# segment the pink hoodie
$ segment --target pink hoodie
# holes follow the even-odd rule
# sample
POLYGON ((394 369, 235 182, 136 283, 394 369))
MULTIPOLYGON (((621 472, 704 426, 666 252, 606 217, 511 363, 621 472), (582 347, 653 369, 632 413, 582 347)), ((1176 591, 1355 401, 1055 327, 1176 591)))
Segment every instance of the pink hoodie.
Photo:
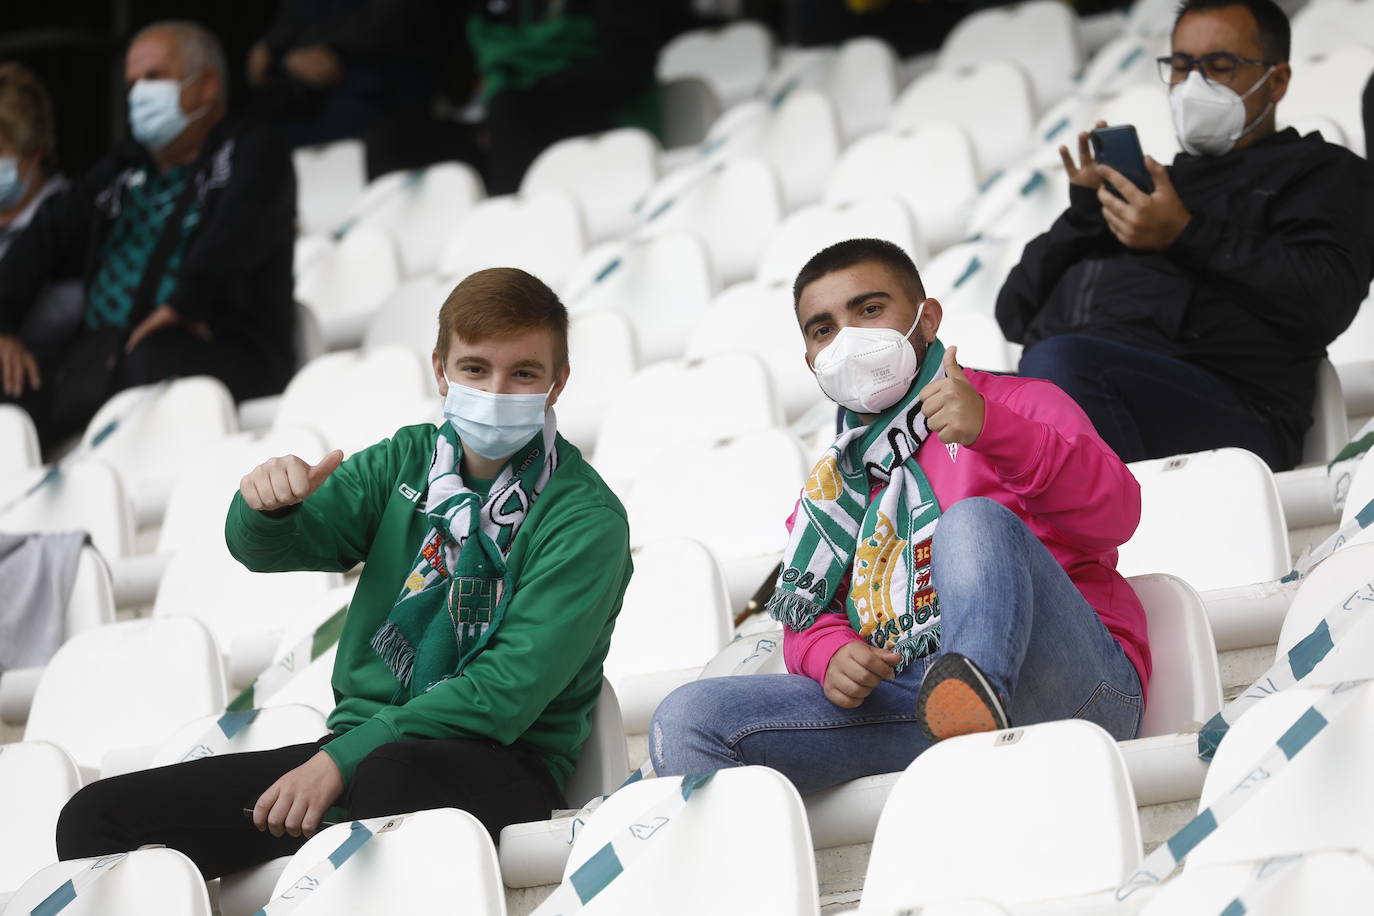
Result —
MULTIPOLYGON (((944 445, 933 433, 916 452, 917 462, 930 482, 942 511, 960 499, 982 496, 998 501, 1020 517, 1063 567, 1135 666, 1143 686, 1148 683, 1151 666, 1144 609, 1130 586, 1116 570, 1117 548, 1131 536, 1140 520, 1140 486, 1127 468, 1100 438, 1084 413, 1068 395, 1048 381, 964 370, 970 383, 986 400, 984 427, 973 446, 944 445)), ((788 670, 822 682, 832 656, 845 643, 862 639, 843 613, 826 613, 804 632, 785 628, 784 656, 788 670)), ((841 601, 847 591, 847 581, 836 598, 841 601)), ((790 532, 796 512, 786 522, 790 532)))

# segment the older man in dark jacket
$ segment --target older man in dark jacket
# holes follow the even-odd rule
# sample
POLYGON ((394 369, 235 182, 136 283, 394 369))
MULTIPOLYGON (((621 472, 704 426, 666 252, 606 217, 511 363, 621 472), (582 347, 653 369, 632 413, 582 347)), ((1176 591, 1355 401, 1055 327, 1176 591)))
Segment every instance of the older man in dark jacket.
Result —
POLYGON ((123 388, 178 376, 210 374, 225 382, 237 400, 280 392, 293 370, 294 306, 291 292, 296 185, 288 150, 271 132, 225 120, 225 61, 216 39, 202 28, 186 22, 163 22, 145 28, 132 42, 125 59, 132 141, 120 146, 66 192, 49 200, 0 266, 0 399, 19 403, 32 415, 45 445, 80 430, 107 396, 123 388), (73 339, 50 349, 31 349, 16 333, 46 282, 63 277, 82 277, 86 296, 82 326, 73 339))

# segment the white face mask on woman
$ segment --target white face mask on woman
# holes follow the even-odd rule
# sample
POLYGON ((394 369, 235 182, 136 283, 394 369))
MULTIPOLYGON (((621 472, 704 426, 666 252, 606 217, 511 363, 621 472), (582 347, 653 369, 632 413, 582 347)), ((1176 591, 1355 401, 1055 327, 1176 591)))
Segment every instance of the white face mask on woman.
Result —
POLYGON ((1199 156, 1221 156, 1231 151, 1238 139, 1256 127, 1274 107, 1271 101, 1249 125, 1244 123, 1246 99, 1263 85, 1274 71, 1272 65, 1255 84, 1242 95, 1224 86, 1207 81, 1198 70, 1191 71, 1185 80, 1173 86, 1170 93, 1170 106, 1177 137, 1185 152, 1199 156))
POLYGON ((528 394, 497 394, 450 382, 444 373, 448 388, 444 403, 444 415, 457 433, 464 447, 489 460, 496 460, 512 455, 544 428, 547 399, 553 388, 544 393, 528 394))
POLYGON ((847 326, 839 331, 834 340, 814 358, 813 371, 822 390, 833 402, 859 413, 879 413, 897 402, 906 394, 919 369, 919 359, 909 337, 919 324, 927 301, 923 300, 912 325, 905 334, 889 328, 847 326))

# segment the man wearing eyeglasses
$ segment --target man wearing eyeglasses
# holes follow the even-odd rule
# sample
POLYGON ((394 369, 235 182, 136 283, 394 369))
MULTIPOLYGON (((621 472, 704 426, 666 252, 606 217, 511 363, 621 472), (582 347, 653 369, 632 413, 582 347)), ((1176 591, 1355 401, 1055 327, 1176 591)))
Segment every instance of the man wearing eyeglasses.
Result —
POLYGON ((1374 276, 1374 176, 1363 159, 1313 133, 1276 129, 1276 107, 1288 90, 1290 30, 1286 15, 1270 0, 1185 0, 1177 13, 1170 55, 1158 60, 1182 151, 1169 168, 1145 157, 1155 188, 1147 194, 1117 171, 1092 159, 1087 132, 1079 135, 1077 162, 1065 146, 1059 150, 1070 181, 1070 206, 1046 233, 1030 243, 1000 292, 995 313, 1007 338, 1025 344, 1020 373, 1054 381, 1075 398, 1122 460, 1131 461, 1227 446, 1246 447, 1279 471, 1298 464, 1315 394, 1317 367, 1329 343, 1350 324, 1374 276))

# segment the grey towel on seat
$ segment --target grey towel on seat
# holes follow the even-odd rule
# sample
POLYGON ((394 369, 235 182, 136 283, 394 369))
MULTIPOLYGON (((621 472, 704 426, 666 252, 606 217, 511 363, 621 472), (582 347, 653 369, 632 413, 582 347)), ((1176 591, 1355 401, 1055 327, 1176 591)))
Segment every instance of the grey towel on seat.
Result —
POLYGON ((50 534, 20 534, 0 533, 0 670, 45 665, 64 640, 66 609, 75 580, 80 551, 90 537, 85 531, 50 534))

